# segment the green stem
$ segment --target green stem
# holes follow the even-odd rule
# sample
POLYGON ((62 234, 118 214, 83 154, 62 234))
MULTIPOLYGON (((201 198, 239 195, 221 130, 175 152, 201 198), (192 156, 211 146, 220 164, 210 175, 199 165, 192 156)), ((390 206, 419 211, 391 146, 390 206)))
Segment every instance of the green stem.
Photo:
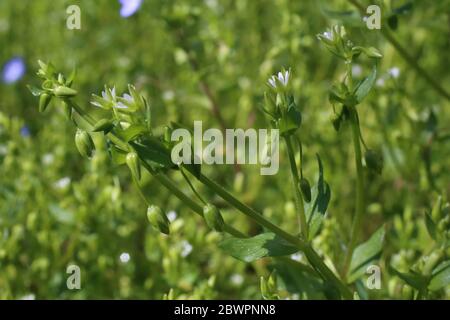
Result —
POLYGON ((328 267, 323 260, 314 250, 309 243, 304 242, 302 239, 298 238, 283 230, 266 219, 259 213, 250 207, 241 202, 237 199, 220 185, 201 174, 198 178, 200 182, 204 183, 209 188, 238 210, 269 230, 273 232, 287 241, 298 247, 299 250, 303 252, 315 270, 327 281, 333 284, 341 293, 345 299, 352 299, 352 293, 346 286, 328 267))
POLYGON ((305 214, 303 198, 299 188, 300 181, 296 164, 295 159, 294 151, 292 145, 291 136, 283 136, 286 143, 288 156, 289 158, 291 172, 291 176, 295 198, 295 202, 297 211, 302 235, 304 239, 308 239, 308 228, 306 220, 306 214, 305 214))
MULTIPOLYGON (((418 64, 416 59, 412 56, 409 53, 394 37, 390 31, 388 27, 383 26, 380 30, 382 34, 385 38, 397 51, 400 55, 409 65, 415 69, 418 74, 426 80, 426 82, 430 84, 432 88, 442 96, 448 100, 450 100, 450 95, 435 79, 418 64)), ((348 0, 357 8, 358 8, 362 15, 366 14, 365 13, 365 7, 356 0, 348 0)))
POLYGON ((344 266, 344 278, 348 271, 348 270, 361 226, 362 218, 364 214, 365 206, 365 189, 364 175, 362 161, 362 155, 360 141, 359 130, 359 125, 357 119, 357 111, 353 106, 351 109, 352 117, 351 121, 353 141, 355 153, 355 161, 357 174, 356 193, 356 197, 355 214, 353 220, 351 232, 350 240, 345 259, 344 266))

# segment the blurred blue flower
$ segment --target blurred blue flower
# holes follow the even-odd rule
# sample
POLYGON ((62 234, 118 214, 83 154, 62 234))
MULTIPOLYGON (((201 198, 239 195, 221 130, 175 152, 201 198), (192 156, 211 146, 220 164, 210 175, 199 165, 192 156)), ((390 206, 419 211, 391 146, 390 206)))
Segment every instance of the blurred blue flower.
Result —
POLYGON ((140 7, 142 4, 143 0, 119 0, 122 6, 120 10, 120 15, 125 18, 132 16, 140 7))
POLYGON ((8 84, 13 83, 17 81, 21 78, 22 78, 25 73, 26 67, 23 59, 19 57, 17 57, 10 59, 4 66, 2 72, 2 81, 8 84))
POLYGON ((26 125, 24 126, 20 129, 20 133, 22 137, 29 137, 31 134, 30 130, 26 125))

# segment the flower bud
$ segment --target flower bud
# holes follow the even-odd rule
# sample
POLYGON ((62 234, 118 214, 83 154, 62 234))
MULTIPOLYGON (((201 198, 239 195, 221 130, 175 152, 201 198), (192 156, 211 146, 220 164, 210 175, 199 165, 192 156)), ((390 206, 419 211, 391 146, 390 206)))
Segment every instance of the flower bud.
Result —
POLYGON ((39 112, 44 112, 49 104, 51 100, 52 96, 46 93, 42 93, 39 100, 39 112))
POLYGON ((370 170, 380 175, 381 175, 382 170, 383 166, 383 160, 382 156, 378 153, 370 149, 365 152, 365 161, 368 168, 370 170))
POLYGON ((62 106, 65 114, 68 120, 69 119, 70 121, 72 114, 72 108, 66 101, 62 101, 62 106))
POLYGON ((95 151, 95 146, 90 136, 86 131, 79 129, 78 129, 75 136, 75 140, 76 146, 81 155, 90 158, 93 154, 94 149, 95 151))
POLYGON ((311 200, 311 189, 309 181, 305 178, 301 178, 299 184, 300 189, 304 199, 308 204, 311 200))
POLYGON ((105 134, 109 132, 113 129, 114 125, 114 124, 111 120, 107 119, 101 119, 95 124, 92 131, 95 132, 104 132, 105 134))
POLYGON ((137 153, 133 151, 133 152, 128 153, 126 157, 126 162, 131 172, 135 179, 139 181, 141 177, 141 172, 140 168, 139 159, 137 153))
POLYGON ((207 225, 212 229, 219 232, 223 231, 224 227, 224 221, 220 212, 217 208, 217 207, 211 204, 208 204, 203 207, 203 215, 207 225))
POLYGON ((68 87, 64 86, 59 86, 55 88, 54 91, 55 96, 62 98, 73 97, 77 95, 77 91, 68 87))
POLYGON ((162 211, 159 207, 152 205, 148 207, 147 212, 147 217, 151 225, 160 232, 168 235, 170 232, 169 225, 170 223, 167 217, 162 211))

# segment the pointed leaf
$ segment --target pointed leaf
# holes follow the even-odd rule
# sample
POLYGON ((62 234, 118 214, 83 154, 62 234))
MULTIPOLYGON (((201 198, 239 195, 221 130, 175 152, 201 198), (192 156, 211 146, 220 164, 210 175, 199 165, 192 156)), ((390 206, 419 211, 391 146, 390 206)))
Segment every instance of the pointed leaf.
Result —
POLYGON ((385 229, 383 225, 365 242, 361 244, 357 247, 353 253, 348 274, 348 281, 352 282, 356 280, 360 277, 365 274, 367 267, 376 260, 381 253, 385 235, 385 229))
POLYGON ((264 233, 251 238, 242 238, 230 237, 223 240, 219 245, 220 248, 230 255, 239 260, 246 262, 251 262, 259 259, 265 257, 283 256, 292 254, 298 251, 298 248, 289 243, 285 240, 272 233, 264 233))
POLYGON ((371 74, 362 81, 357 87, 355 91, 356 100, 360 103, 367 96, 374 84, 376 79, 377 74, 377 70, 376 65, 375 65, 372 70, 371 74))

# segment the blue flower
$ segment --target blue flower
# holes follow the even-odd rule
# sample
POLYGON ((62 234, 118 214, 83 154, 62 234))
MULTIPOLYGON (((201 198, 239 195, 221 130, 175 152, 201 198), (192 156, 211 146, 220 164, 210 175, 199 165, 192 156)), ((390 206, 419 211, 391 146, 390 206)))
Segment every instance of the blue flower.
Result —
POLYGON ((122 6, 120 10, 120 15, 125 18, 132 16, 138 10, 142 4, 143 0, 119 0, 122 6))
POLYGON ((4 66, 2 72, 2 81, 8 84, 13 83, 17 81, 21 78, 22 78, 25 73, 26 69, 25 64, 23 59, 19 57, 15 57, 8 61, 4 66))
POLYGON ((20 133, 22 137, 29 137, 31 134, 30 130, 26 125, 24 126, 20 129, 20 133))

